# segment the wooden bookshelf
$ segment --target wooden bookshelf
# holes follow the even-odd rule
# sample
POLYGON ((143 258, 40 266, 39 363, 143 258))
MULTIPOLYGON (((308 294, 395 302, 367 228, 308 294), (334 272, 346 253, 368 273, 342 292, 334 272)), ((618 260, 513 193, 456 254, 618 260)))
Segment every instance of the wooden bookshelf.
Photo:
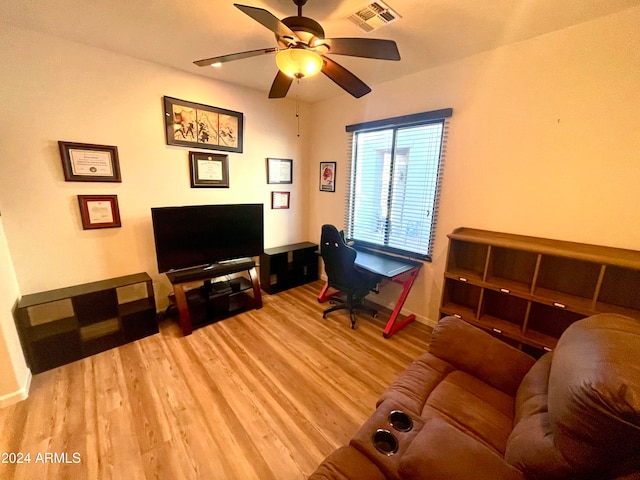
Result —
POLYGON ((464 228, 460 228, 449 234, 449 245, 440 312, 441 316, 454 315, 464 319, 515 345, 519 345, 529 352, 533 349, 541 352, 553 349, 563 331, 576 320, 599 313, 620 313, 640 320, 640 252, 616 248, 464 228))

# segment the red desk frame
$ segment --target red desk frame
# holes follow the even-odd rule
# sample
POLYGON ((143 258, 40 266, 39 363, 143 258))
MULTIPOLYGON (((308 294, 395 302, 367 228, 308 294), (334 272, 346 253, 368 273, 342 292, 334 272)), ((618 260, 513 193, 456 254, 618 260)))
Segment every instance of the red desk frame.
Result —
MULTIPOLYGON (((415 314, 410 314, 403 318, 399 319, 401 310, 419 273, 422 263, 402 258, 371 251, 358 250, 358 254, 355 263, 358 267, 379 275, 392 282, 402 285, 403 289, 397 301, 394 309, 384 329, 383 336, 388 338, 415 320, 415 314)), ((331 292, 327 282, 318 296, 318 302, 323 303, 340 292, 334 290, 331 292)))

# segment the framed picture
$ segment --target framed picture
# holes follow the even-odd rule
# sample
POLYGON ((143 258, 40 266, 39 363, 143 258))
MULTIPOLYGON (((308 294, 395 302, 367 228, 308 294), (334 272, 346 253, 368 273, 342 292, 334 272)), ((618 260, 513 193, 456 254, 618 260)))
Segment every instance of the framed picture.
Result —
POLYGON ((335 184, 336 166, 336 162, 320 162, 320 173, 319 190, 326 192, 335 192, 335 184))
POLYGON ((271 209, 289 209, 290 201, 290 192, 271 192, 271 209))
POLYGON ((267 158, 267 184, 292 184, 292 159, 285 159, 267 158))
POLYGON ((87 144, 58 141, 61 157, 65 180, 66 181, 103 182, 121 182, 121 175, 120 171, 117 147, 113 146, 87 144))
POLYGON ((186 101, 164 96, 164 109, 166 132, 166 141, 168 145, 174 145, 241 153, 243 148, 243 113, 186 101))
POLYGON ((83 228, 84 230, 91 229, 106 228, 121 227, 117 196, 115 195, 78 195, 78 199, 83 228))
POLYGON ((224 154, 214 154, 198 152, 189 152, 190 158, 190 169, 191 187, 216 187, 229 188, 229 182, 228 155, 224 154))

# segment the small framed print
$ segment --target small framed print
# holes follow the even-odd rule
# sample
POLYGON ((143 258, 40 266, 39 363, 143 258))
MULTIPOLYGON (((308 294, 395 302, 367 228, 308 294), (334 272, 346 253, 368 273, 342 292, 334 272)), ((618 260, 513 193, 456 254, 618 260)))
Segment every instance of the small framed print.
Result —
POLYGON ((190 175, 192 188, 201 187, 214 187, 229 188, 229 178, 228 155, 224 154, 216 154, 197 152, 189 152, 190 158, 190 175))
POLYGON ((113 146, 87 144, 58 141, 61 156, 65 180, 66 181, 103 182, 121 182, 121 178, 117 147, 113 146))
POLYGON ((292 159, 285 159, 267 158, 267 184, 292 184, 292 159))
POLYGON ((117 196, 115 195, 78 195, 78 199, 83 228, 84 230, 91 229, 121 227, 117 196))
POLYGON ((335 184, 336 166, 336 162, 320 162, 320 175, 319 190, 326 192, 335 192, 335 184))
POLYGON ((271 192, 271 209, 289 209, 290 201, 290 192, 271 192))

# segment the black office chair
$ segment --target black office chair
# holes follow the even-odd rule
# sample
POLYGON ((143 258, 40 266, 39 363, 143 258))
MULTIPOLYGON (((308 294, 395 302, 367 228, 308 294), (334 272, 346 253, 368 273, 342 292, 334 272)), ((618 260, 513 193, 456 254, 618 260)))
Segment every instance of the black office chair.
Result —
POLYGON ((327 314, 340 309, 348 309, 350 316, 352 329, 355 329, 355 310, 364 311, 375 317, 377 314, 376 310, 362 304, 364 297, 376 288, 378 281, 377 276, 358 269, 354 263, 357 254, 356 250, 346 244, 342 234, 332 225, 323 225, 321 236, 321 254, 325 267, 329 286, 338 290, 346 296, 345 300, 323 311, 323 318, 326 318, 327 314))

